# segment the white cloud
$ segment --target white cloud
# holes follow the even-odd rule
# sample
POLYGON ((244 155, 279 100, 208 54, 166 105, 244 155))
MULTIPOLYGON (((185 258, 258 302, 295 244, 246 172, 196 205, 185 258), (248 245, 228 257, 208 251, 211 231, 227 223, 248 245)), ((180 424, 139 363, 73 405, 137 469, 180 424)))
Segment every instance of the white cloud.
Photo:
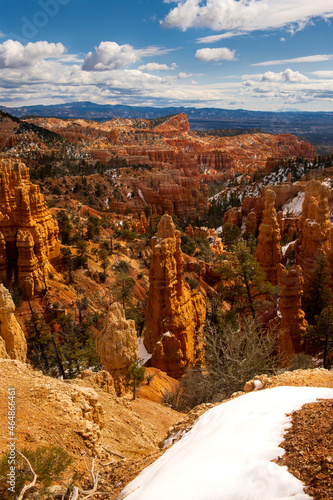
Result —
POLYGON ((166 64, 161 64, 153 62, 142 65, 137 68, 141 71, 162 71, 173 70, 178 66, 174 63, 172 63, 172 65, 170 67, 166 64))
POLYGON ((297 71, 293 71, 290 69, 286 69, 285 71, 277 73, 271 72, 273 71, 268 71, 262 75, 260 81, 265 82, 263 81, 272 82, 304 82, 309 80, 306 76, 297 71))
POLYGON ((280 40, 281 42, 285 42, 287 40, 283 37, 281 37, 280 40))
POLYGON ((3 33, 0 29, 0 38, 2 38, 6 36, 5 33, 3 33))
POLYGON ((197 50, 195 56, 199 60, 208 62, 209 61, 220 61, 222 60, 231 61, 235 59, 235 50, 231 50, 222 46, 221 48, 205 48, 197 50))
POLYGON ((292 63, 311 63, 328 61, 333 59, 333 54, 319 54, 321 55, 316 55, 306 56, 288 59, 275 60, 267 61, 256 63, 250 64, 253 66, 280 65, 282 65, 292 63))
POLYGON ((314 17, 330 18, 333 14, 332 0, 301 0, 259 0, 176 0, 177 6, 168 13, 162 24, 166 27, 172 28, 177 27, 184 31, 194 27, 209 28, 213 30, 240 30, 245 31, 264 30, 285 27, 293 29, 303 29, 314 17))
POLYGON ((86 71, 104 71, 121 69, 134 63, 140 59, 140 57, 136 50, 130 44, 119 45, 115 42, 105 41, 107 42, 101 42, 99 46, 95 48, 95 52, 89 52, 84 61, 82 69, 86 71))
POLYGON ((141 49, 136 49, 129 44, 119 45, 115 42, 111 41, 104 41, 106 42, 101 42, 99 46, 95 48, 95 52, 89 52, 86 57, 83 64, 82 69, 86 71, 105 71, 123 69, 138 61, 143 57, 149 57, 164 54, 171 51, 169 49, 153 46, 141 49))
POLYGON ((64 54, 66 48, 60 43, 49 43, 45 41, 39 41, 35 43, 30 42, 24 47, 20 42, 12 40, 8 40, 1 44, 0 45, 0 69, 9 68, 17 68, 31 66, 37 61, 49 58, 57 58, 64 54))
POLYGON ((199 38, 197 39, 197 43, 214 43, 221 40, 238 36, 243 36, 247 34, 246 32, 238 31, 229 31, 227 32, 222 34, 216 35, 212 35, 204 37, 199 38))
POLYGON ((315 71, 311 73, 313 75, 319 78, 329 78, 333 79, 333 70, 323 70, 319 71, 315 71))

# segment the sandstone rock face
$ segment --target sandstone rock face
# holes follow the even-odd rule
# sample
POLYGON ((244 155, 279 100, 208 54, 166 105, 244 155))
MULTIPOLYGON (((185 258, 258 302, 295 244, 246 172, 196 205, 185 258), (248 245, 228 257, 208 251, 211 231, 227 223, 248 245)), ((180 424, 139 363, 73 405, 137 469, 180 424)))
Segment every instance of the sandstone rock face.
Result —
POLYGON ((47 208, 44 197, 40 192, 39 187, 30 183, 28 168, 20 161, 7 160, 0 160, 0 279, 5 283, 10 280, 17 279, 20 287, 25 295, 30 298, 39 293, 45 288, 44 280, 45 266, 47 267, 49 259, 59 254, 60 246, 58 239, 58 225, 47 208))
POLYGON ((0 358, 9 358, 18 360, 24 362, 26 361, 27 347, 25 335, 14 314, 15 308, 12 298, 8 290, 0 283, 0 358))
POLYGON ((205 305, 203 296, 198 292, 192 291, 182 278, 183 260, 180 244, 180 232, 175 229, 171 216, 165 214, 159 222, 157 235, 152 239, 152 260, 149 279, 150 283, 148 302, 145 312, 146 324, 144 331, 144 343, 149 353, 152 353, 151 365, 168 373, 171 377, 178 378, 183 374, 186 367, 191 367, 202 363, 204 342, 202 329, 205 317, 205 305))
POLYGON ((256 252, 256 258, 266 273, 267 278, 273 285, 277 285, 277 265, 281 262, 282 258, 280 240, 281 242, 280 230, 276 215, 276 211, 274 207, 276 195, 274 191, 267 189, 265 195, 265 205, 263 221, 259 228, 259 240, 256 252))
POLYGON ((331 248, 332 228, 332 224, 329 218, 329 209, 328 204, 329 188, 316 180, 311 180, 305 188, 305 196, 302 209, 302 214, 298 222, 299 232, 299 237, 296 243, 296 263, 300 265, 303 271, 305 278, 308 278, 314 263, 320 252, 328 253, 331 248))
POLYGON ((234 207, 226 211, 224 215, 223 222, 223 226, 227 223, 229 223, 239 227, 241 227, 242 223, 242 208, 234 207))
POLYGON ((190 131, 190 127, 188 121, 187 115, 184 113, 176 115, 167 120, 162 124, 154 128, 154 131, 159 133, 167 137, 172 137, 177 134, 186 132, 190 131))
POLYGON ((280 338, 280 351, 289 354, 293 354, 301 351, 301 345, 302 335, 305 331, 308 325, 305 319, 305 314, 301 307, 301 301, 303 285, 304 282, 301 268, 297 265, 294 269, 286 270, 282 264, 278 264, 278 279, 281 290, 280 292, 279 307, 282 317, 282 334, 280 338))
POLYGON ((96 343, 96 349, 106 370, 113 376, 115 383, 117 395, 123 391, 123 384, 122 380, 127 372, 130 365, 138 359, 138 342, 135 328, 135 324, 133 320, 126 320, 123 307, 118 303, 113 303, 109 308, 105 323, 105 328, 97 334, 96 343))
POLYGON ((192 225, 188 225, 185 229, 185 234, 189 236, 190 238, 194 239, 194 231, 192 225))

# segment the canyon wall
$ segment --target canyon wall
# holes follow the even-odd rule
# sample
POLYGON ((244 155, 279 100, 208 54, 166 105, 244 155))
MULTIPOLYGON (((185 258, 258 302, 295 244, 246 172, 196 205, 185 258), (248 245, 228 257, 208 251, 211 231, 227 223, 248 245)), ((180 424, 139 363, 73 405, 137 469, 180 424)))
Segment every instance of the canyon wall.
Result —
POLYGON ((45 269, 48 265, 48 261, 59 254, 60 246, 58 239, 58 225, 47 208, 44 196, 40 192, 39 187, 30 183, 28 168, 20 161, 4 159, 0 159, 0 278, 2 282, 9 283, 17 281, 24 295, 29 298, 45 290, 45 269))

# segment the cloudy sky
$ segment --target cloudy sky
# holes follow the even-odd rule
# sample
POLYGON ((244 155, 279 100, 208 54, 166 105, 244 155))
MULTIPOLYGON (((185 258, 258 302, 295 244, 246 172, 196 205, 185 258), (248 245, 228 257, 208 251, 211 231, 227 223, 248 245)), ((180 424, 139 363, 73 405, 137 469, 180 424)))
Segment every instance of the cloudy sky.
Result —
POLYGON ((270 110, 293 109, 313 111, 333 111, 333 0, 1 0, 0 37, 0 104, 11 107, 34 104, 54 104, 76 101, 90 101, 100 104, 126 104, 130 105, 216 107, 233 109, 270 110))

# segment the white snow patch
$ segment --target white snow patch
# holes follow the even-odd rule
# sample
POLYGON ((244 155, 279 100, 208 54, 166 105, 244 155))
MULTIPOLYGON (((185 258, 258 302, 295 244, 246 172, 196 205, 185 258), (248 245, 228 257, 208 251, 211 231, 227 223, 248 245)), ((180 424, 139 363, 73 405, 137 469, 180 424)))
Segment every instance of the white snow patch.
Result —
POLYGON ((171 337, 172 336, 170 331, 166 331, 168 332, 163 333, 163 337, 171 337))
POLYGON ((259 390, 263 385, 261 381, 259 380, 254 380, 254 390, 259 390))
POLYGON ((305 194, 304 192, 300 192, 291 201, 284 205, 283 210, 283 216, 287 216, 288 213, 291 216, 300 216, 302 212, 302 208, 304 200, 305 194))
POLYGON ((144 198, 142 191, 139 189, 138 190, 138 194, 141 200, 147 205, 147 203, 144 198))
POLYGON ((333 389, 305 387, 278 387, 250 393, 224 403, 208 411, 198 419, 192 429, 170 448, 154 463, 145 470, 121 492, 117 499, 140 500, 307 500, 311 498, 304 493, 302 482, 289 473, 286 467, 281 467, 271 461, 284 454, 284 450, 279 447, 285 431, 291 424, 291 418, 286 415, 319 398, 333 399, 333 389))
POLYGON ((167 439, 164 442, 163 449, 169 448, 175 441, 179 440, 179 439, 185 432, 185 430, 182 430, 172 435, 167 439))
POLYGON ((142 364, 145 364, 152 356, 152 354, 149 354, 143 342, 144 339, 142 338, 138 338, 138 345, 139 359, 142 360, 142 364))
POLYGON ((286 245, 285 245, 281 247, 282 255, 284 258, 285 256, 287 251, 290 246, 290 245, 295 244, 297 240, 295 240, 291 242, 286 245))

